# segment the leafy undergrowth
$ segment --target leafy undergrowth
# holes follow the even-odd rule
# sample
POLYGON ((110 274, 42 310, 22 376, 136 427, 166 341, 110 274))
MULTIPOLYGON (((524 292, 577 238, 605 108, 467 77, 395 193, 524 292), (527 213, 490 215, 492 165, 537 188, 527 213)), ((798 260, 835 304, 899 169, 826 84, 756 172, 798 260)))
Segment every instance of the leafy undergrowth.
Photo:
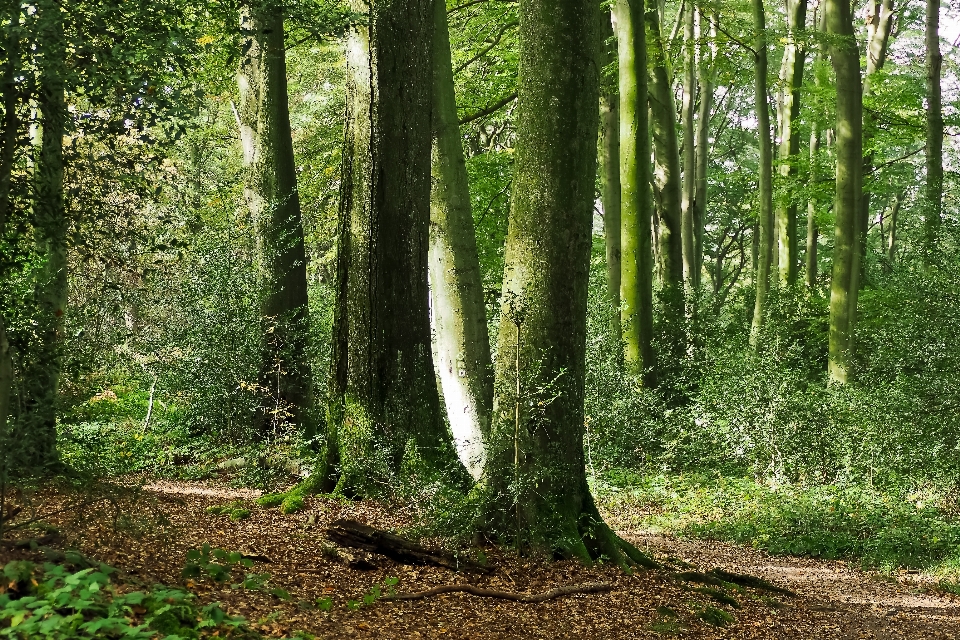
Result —
POLYGON ((40 565, 24 560, 13 560, 4 565, 0 587, 0 638, 66 640, 89 638, 143 640, 182 640, 212 637, 253 638, 258 636, 247 629, 243 618, 228 616, 216 602, 201 607, 194 594, 181 589, 155 585, 148 589, 132 590, 130 586, 116 580, 116 570, 104 564, 98 567, 71 571, 61 565, 46 563, 40 565))
POLYGON ((596 480, 596 490, 607 510, 627 520, 621 524, 629 527, 668 532, 691 537, 744 543, 773 554, 856 560, 866 568, 884 570, 919 569, 946 576, 960 575, 960 520, 948 513, 946 499, 931 492, 884 491, 866 486, 801 486, 784 484, 774 487, 745 478, 701 475, 641 475, 617 469, 596 480))

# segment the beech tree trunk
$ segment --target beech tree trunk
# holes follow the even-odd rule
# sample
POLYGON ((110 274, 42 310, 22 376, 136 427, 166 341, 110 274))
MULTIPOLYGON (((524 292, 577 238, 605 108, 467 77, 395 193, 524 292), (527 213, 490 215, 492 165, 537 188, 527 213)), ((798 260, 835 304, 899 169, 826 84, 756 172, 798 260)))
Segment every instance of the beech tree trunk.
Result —
MULTIPOLYGON (((817 218, 818 203, 815 196, 809 195, 807 203, 807 228, 805 262, 805 285, 809 291, 815 290, 818 276, 818 251, 819 229, 817 218)), ((820 176, 819 165, 820 132, 818 120, 814 119, 811 123, 811 129, 809 153, 810 164, 809 185, 812 193, 820 176)))
POLYGON ((715 13, 709 20, 709 43, 704 41, 704 16, 698 12, 700 43, 700 50, 697 68, 697 82, 700 94, 696 130, 696 185, 694 201, 694 216, 696 273, 701 276, 704 253, 704 244, 703 240, 708 198, 708 176, 710 145, 710 124, 713 108, 713 96, 715 80, 715 47, 719 17, 715 13))
POLYGON ((683 170, 681 205, 682 249, 684 280, 689 314, 692 310, 692 303, 699 285, 698 261, 696 255, 696 216, 695 212, 696 188, 696 139, 695 130, 697 82, 696 65, 695 6, 691 1, 686 8, 683 18, 683 70, 681 116, 684 143, 682 160, 683 170))
POLYGON ((648 70, 650 115, 650 127, 653 144, 655 192, 658 198, 657 207, 661 223, 659 230, 660 257, 663 273, 663 286, 666 293, 679 299, 682 291, 683 279, 681 166, 677 134, 677 112, 674 102, 668 58, 661 32, 660 20, 655 6, 649 6, 645 14, 646 32, 649 57, 647 66, 648 70))
POLYGON ((279 433, 291 427, 311 438, 315 430, 311 374, 307 352, 309 325, 305 247, 289 117, 286 75, 283 8, 279 3, 255 0, 244 3, 240 10, 243 55, 237 77, 240 95, 238 112, 245 170, 245 198, 255 227, 258 253, 257 260, 262 321, 262 357, 260 378, 263 389, 263 401, 257 421, 261 433, 279 433))
MULTIPOLYGON (((894 12, 893 0, 881 0, 870 4, 867 25, 868 29, 866 67, 863 86, 864 99, 868 99, 872 92, 872 82, 876 73, 882 69, 886 59, 889 42, 893 32, 896 19, 894 12)), ((863 134, 864 156, 862 173, 863 187, 860 218, 858 222, 860 233, 859 243, 861 275, 865 266, 867 245, 867 232, 869 228, 871 197, 871 177, 874 170, 874 157, 873 140, 876 134, 877 125, 872 111, 864 110, 863 134)))
POLYGON ((759 230, 757 263, 755 279, 756 291, 750 338, 751 345, 755 345, 763 326, 772 270, 775 236, 775 222, 773 209, 772 162, 772 144, 770 134, 770 121, 768 99, 767 76, 768 71, 766 27, 763 0, 753 0, 755 39, 755 108, 758 124, 759 170, 759 199, 758 214, 759 230))
POLYGON ((651 174, 650 160, 651 154, 647 99, 647 52, 642 1, 636 0, 619 0, 612 6, 618 42, 620 115, 619 130, 622 244, 621 321, 623 327, 626 365, 635 373, 642 373, 645 385, 654 386, 657 381, 656 354, 653 345, 653 278, 651 174))
POLYGON ((433 147, 429 270, 435 363, 442 388, 451 432, 460 460, 475 479, 479 478, 485 462, 484 437, 489 428, 493 397, 493 372, 481 276, 467 174, 458 121, 445 0, 435 0, 434 5, 433 98, 433 147))
POLYGON ((56 425, 63 344, 63 330, 68 294, 67 265, 68 251, 67 244, 68 224, 65 207, 63 138, 67 116, 64 85, 66 48, 61 5, 57 0, 40 0, 37 4, 37 53, 39 78, 38 104, 39 122, 39 147, 37 151, 34 178, 34 225, 37 250, 45 262, 36 277, 37 325, 36 338, 25 358, 22 377, 25 383, 25 413, 17 425, 18 432, 13 437, 22 450, 21 464, 26 468, 41 468, 57 462, 56 425))
MULTIPOLYGON (((614 311, 612 315, 612 330, 618 342, 624 339, 621 315, 622 240, 621 229, 620 137, 620 120, 618 83, 616 77, 609 77, 604 73, 601 77, 600 106, 600 139, 601 195, 603 207, 608 296, 614 311)), ((610 12, 601 12, 601 64, 604 71, 617 61, 618 47, 612 24, 613 17, 610 12)))
POLYGON ((505 254, 505 268, 496 367, 495 403, 488 465, 484 473, 485 521, 480 525, 491 534, 514 540, 518 546, 558 552, 587 561, 601 551, 616 562, 625 563, 618 539, 601 520, 587 485, 583 445, 586 318, 597 152, 599 88, 596 63, 600 5, 593 0, 521 0, 519 96, 520 109, 511 212, 505 254))
POLYGON ((924 230, 925 230, 924 251, 926 261, 930 263, 938 250, 938 237, 942 214, 943 180, 943 139, 944 129, 942 111, 941 82, 942 55, 940 50, 939 23, 940 0, 927 0, 925 37, 927 73, 926 83, 927 87, 926 151, 925 155, 926 179, 924 187, 925 203, 924 230))
MULTIPOLYGON (((778 172, 782 180, 789 184, 796 174, 796 162, 800 149, 800 138, 794 130, 800 118, 801 92, 805 62, 805 51, 802 42, 806 18, 807 0, 787 0, 787 41, 785 45, 780 74, 781 86, 778 108, 779 120, 778 172)), ((797 204, 792 197, 793 188, 780 189, 780 195, 777 199, 775 211, 779 257, 779 278, 785 285, 792 286, 796 283, 799 263, 797 252, 797 204)))
POLYGON ((844 0, 826 0, 826 26, 830 41, 830 52, 836 76, 837 95, 836 118, 836 190, 834 203, 835 231, 830 305, 828 371, 831 380, 841 385, 852 381, 854 373, 852 355, 859 281, 859 221, 861 217, 862 173, 862 96, 859 53, 849 4, 844 0))
POLYGON ((352 27, 347 40, 347 110, 338 233, 337 284, 328 424, 327 468, 339 475, 338 490, 369 494, 379 481, 389 482, 405 469, 430 477, 447 470, 461 477, 466 476, 442 418, 431 349, 428 278, 431 172, 434 0, 376 0, 370 5, 354 0, 352 10, 369 14, 367 22, 352 27))

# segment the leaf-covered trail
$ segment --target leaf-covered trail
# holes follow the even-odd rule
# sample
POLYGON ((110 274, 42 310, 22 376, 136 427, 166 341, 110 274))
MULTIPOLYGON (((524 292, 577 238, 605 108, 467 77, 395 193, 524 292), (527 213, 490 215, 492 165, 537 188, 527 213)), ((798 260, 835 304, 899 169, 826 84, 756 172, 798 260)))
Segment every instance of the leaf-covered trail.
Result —
POLYGON ((544 562, 520 558, 491 549, 486 552, 495 570, 491 575, 471 576, 440 568, 403 566, 381 557, 369 558, 376 567, 363 571, 349 567, 350 550, 334 550, 322 534, 327 524, 339 518, 352 518, 386 530, 415 522, 418 514, 367 502, 348 502, 311 498, 306 511, 289 516, 251 506, 251 517, 237 521, 207 513, 207 507, 253 497, 210 484, 157 482, 120 503, 121 516, 107 503, 78 515, 51 518, 64 532, 64 546, 74 546, 92 558, 112 564, 136 581, 179 583, 187 551, 203 544, 264 558, 251 571, 270 574, 270 584, 288 591, 292 598, 286 602, 264 593, 201 580, 188 584, 204 601, 220 601, 231 614, 246 616, 265 636, 288 637, 302 629, 322 638, 452 638, 476 640, 554 638, 600 639, 678 637, 764 639, 960 639, 960 597, 924 592, 915 583, 885 581, 837 563, 791 558, 774 558, 734 545, 639 535, 624 531, 624 535, 660 558, 676 557, 703 571, 716 567, 759 576, 798 593, 796 598, 750 589, 724 589, 728 601, 717 601, 702 584, 680 581, 658 570, 625 575, 610 565, 585 567, 575 562, 544 562), (480 588, 536 595, 568 584, 611 583, 610 592, 573 595, 539 603, 521 603, 454 592, 413 601, 377 602, 351 610, 348 605, 394 577, 398 593, 420 592, 442 585, 468 582, 480 588), (712 626, 703 618, 729 618, 725 627, 712 626), (330 598, 330 611, 317 609, 316 599, 330 598))

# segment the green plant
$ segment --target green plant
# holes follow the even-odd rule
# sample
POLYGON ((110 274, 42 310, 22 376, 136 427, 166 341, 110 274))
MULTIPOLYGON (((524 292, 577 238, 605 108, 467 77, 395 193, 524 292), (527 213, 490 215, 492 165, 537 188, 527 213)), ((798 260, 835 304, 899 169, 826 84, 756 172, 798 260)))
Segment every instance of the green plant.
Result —
POLYGON ((721 627, 725 626, 735 620, 734 616, 727 612, 709 605, 707 605, 696 612, 697 617, 709 624, 714 626, 721 627))
POLYGON ((120 638, 136 640, 152 640, 159 636, 185 639, 211 635, 225 636, 242 633, 251 634, 244 630, 245 621, 241 618, 227 616, 217 603, 199 607, 194 595, 179 589, 156 585, 149 590, 135 591, 121 591, 113 581, 114 569, 105 565, 72 572, 59 565, 46 564, 41 568, 29 562, 13 561, 4 566, 5 585, 0 585, 0 637, 21 640, 69 640, 89 638, 120 638))
POLYGON ((248 518, 251 512, 246 508, 242 502, 238 501, 225 505, 212 506, 207 508, 205 512, 215 515, 227 515, 232 520, 236 521, 248 518))

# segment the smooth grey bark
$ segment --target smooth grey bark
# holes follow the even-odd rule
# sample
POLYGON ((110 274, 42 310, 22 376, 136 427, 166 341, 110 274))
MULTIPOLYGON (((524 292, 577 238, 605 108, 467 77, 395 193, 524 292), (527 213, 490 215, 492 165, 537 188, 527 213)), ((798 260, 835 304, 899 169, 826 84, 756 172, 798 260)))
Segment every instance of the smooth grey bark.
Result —
POLYGON ((762 330, 766 311, 766 303, 771 282, 775 236, 775 221, 773 208, 772 163, 772 143, 770 135, 770 122, 767 81, 768 65, 766 28, 763 0, 753 0, 754 26, 756 33, 754 46, 755 62, 755 108, 758 124, 759 172, 759 196, 758 217, 759 227, 757 265, 755 279, 755 302, 750 337, 750 344, 754 346, 762 330))
POLYGON ((511 212, 507 240, 496 367, 495 402, 491 443, 483 490, 486 520, 480 525, 493 534, 514 539, 517 545, 591 561, 591 546, 625 567, 624 546, 601 520, 587 484, 584 449, 584 408, 586 313, 596 172, 599 97, 597 55, 600 4, 592 0, 520 0, 520 27, 519 120, 511 212))
POLYGON ((852 354, 859 283, 859 221, 861 217, 862 175, 862 94, 860 70, 860 58, 849 4, 844 0, 826 0, 826 26, 830 41, 830 52, 836 76, 837 95, 836 118, 836 190, 834 203, 835 233, 831 287, 829 327, 828 371, 831 381, 840 384, 851 382, 854 376, 852 354))
POLYGON ((21 462, 25 468, 39 468, 49 466, 57 461, 56 422, 62 360, 64 316, 67 309, 68 280, 67 265, 68 252, 67 243, 68 226, 64 194, 64 166, 63 139, 66 122, 65 76, 66 44, 60 3, 54 0, 37 1, 37 64, 39 75, 38 107, 39 121, 39 149, 35 149, 36 157, 33 180, 35 199, 33 204, 35 237, 37 251, 44 261, 36 276, 37 325, 35 341, 23 367, 23 378, 26 386, 24 414, 17 424, 18 433, 13 436, 22 452, 21 462))
POLYGON ((926 176, 924 188, 924 251, 925 259, 929 264, 938 250, 938 238, 942 215, 943 183, 943 142, 944 128, 942 110, 941 82, 942 56, 940 49, 939 22, 940 0, 927 0, 925 29, 927 109, 926 128, 926 147, 925 154, 926 176))
MULTIPOLYGON (((787 41, 785 45, 780 73, 781 89, 778 103, 779 141, 777 154, 778 172, 782 180, 790 182, 796 174, 796 162, 800 149, 800 137, 793 131, 800 118, 801 93, 805 63, 805 50, 802 42, 806 19, 807 0, 786 0, 787 10, 787 41)), ((775 213, 777 234, 779 277, 784 284, 792 286, 796 283, 798 272, 797 223, 797 204, 792 195, 792 189, 781 189, 777 199, 775 213)))
POLYGON ((326 457, 330 479, 338 478, 338 490, 370 493, 379 481, 391 481, 410 463, 429 478, 448 470, 460 479, 468 479, 442 418, 431 347, 428 280, 431 172, 434 0, 376 0, 371 4, 353 0, 351 10, 368 14, 367 20, 352 27, 347 39, 346 99, 347 109, 338 229, 337 285, 326 457))
POLYGON ((277 2, 248 0, 241 5, 240 20, 243 53, 237 76, 240 99, 238 113, 245 171, 244 195, 254 224, 257 242, 257 265, 262 323, 260 383, 264 391, 263 401, 256 419, 256 427, 262 434, 279 432, 291 426, 308 437, 314 436, 315 422, 310 365, 307 353, 309 326, 305 246, 289 117, 286 74, 283 6, 277 2))
POLYGON ((710 122, 713 110, 715 75, 715 47, 719 17, 716 13, 709 18, 709 43, 704 41, 704 27, 703 22, 707 18, 698 11, 697 16, 699 22, 700 48, 697 64, 697 80, 700 96, 696 127, 696 182, 694 202, 694 217, 696 273, 701 276, 704 253, 704 244, 703 240, 708 198, 708 175, 710 146, 710 122))
POLYGON ((890 214, 887 240, 886 247, 886 266, 888 271, 892 271, 896 263, 897 249, 897 240, 899 211, 904 197, 902 192, 895 195, 890 214))
POLYGON ((686 9, 683 18, 683 69, 681 115, 681 122, 683 134, 683 155, 682 160, 683 174, 681 204, 682 251, 684 280, 689 315, 692 310, 692 303, 699 285, 698 261, 696 255, 696 216, 695 212, 696 186, 696 99, 697 89, 695 16, 697 9, 691 1, 686 9))
MULTIPOLYGON (((608 297, 615 312, 612 316, 612 331, 618 342, 624 338, 621 317, 621 272, 622 268, 621 225, 620 142, 620 119, 618 81, 614 78, 607 78, 605 72, 601 77, 600 102, 600 145, 601 195, 603 208, 608 297)), ((617 44, 612 23, 613 17, 610 12, 601 12, 601 37, 600 58, 602 69, 606 70, 617 61, 617 44)))
POLYGON ((612 5, 618 44, 620 117, 619 127, 620 151, 619 166, 620 170, 622 243, 621 318, 623 329, 625 362, 632 372, 642 374, 646 386, 655 386, 657 382, 656 353, 653 344, 653 270, 651 176, 651 147, 649 131, 646 42, 646 37, 642 2, 637 0, 618 0, 612 5))
POLYGON ((475 479, 479 478, 485 462, 484 439, 489 427, 493 398, 493 373, 482 282, 466 167, 459 129, 445 0, 434 0, 433 98, 433 134, 429 266, 434 356, 453 440, 460 460, 475 479))
MULTIPOLYGON (((817 218, 817 201, 815 197, 809 195, 807 203, 807 227, 805 261, 805 284, 808 290, 815 290, 818 276, 818 251, 819 229, 817 218)), ((811 129, 809 153, 810 163, 809 185, 812 191, 819 179, 819 156, 820 138, 819 123, 815 118, 811 123, 811 129)))

